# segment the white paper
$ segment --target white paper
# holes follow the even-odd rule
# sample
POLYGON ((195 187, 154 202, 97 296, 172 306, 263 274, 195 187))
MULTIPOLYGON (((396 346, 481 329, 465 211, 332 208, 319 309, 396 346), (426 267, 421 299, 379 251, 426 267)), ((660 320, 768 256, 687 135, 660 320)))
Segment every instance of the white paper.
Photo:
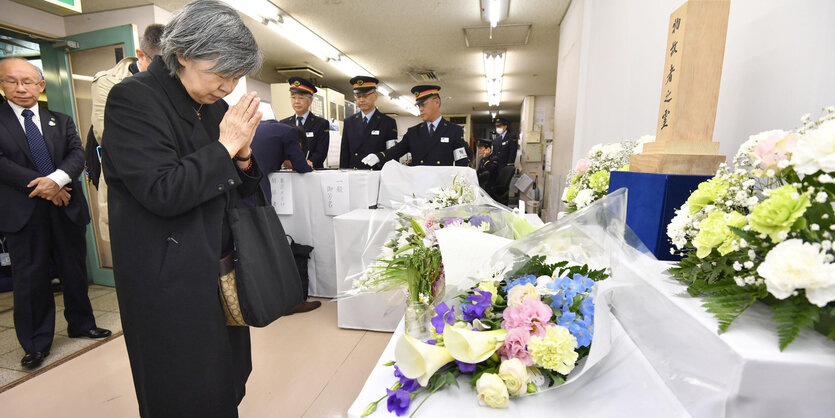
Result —
POLYGON ((549 173, 551 172, 552 147, 553 145, 552 143, 548 143, 546 147, 545 156, 545 171, 549 173))
POLYGON ((322 178, 322 188, 321 188, 324 205, 325 214, 331 216, 336 216, 344 214, 350 211, 349 188, 349 175, 345 172, 339 172, 335 173, 329 173, 322 178))
POLYGON ((293 192, 291 174, 289 173, 274 173, 269 175, 269 179, 271 186, 271 190, 272 194, 271 203, 276 210, 277 214, 282 215, 293 215, 293 192))
POLYGON ((514 185, 517 189, 523 193, 530 189, 533 184, 533 179, 524 172, 516 181, 514 185))

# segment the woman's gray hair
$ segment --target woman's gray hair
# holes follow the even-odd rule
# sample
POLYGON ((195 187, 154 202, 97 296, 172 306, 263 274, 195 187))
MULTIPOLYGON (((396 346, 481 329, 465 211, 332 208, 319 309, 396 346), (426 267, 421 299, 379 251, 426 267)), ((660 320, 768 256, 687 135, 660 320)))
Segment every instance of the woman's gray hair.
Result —
POLYGON ((172 76, 183 68, 177 58, 205 60, 216 60, 216 64, 209 71, 227 77, 239 77, 251 74, 261 67, 264 57, 251 32, 245 25, 235 10, 217 0, 197 0, 185 6, 175 14, 167 25, 161 39, 163 59, 172 76))

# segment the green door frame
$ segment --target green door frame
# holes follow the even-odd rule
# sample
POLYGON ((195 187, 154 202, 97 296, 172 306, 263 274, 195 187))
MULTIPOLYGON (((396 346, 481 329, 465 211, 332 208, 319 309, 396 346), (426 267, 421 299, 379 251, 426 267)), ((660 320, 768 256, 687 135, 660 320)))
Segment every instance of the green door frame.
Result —
MULTIPOLYGON (((74 94, 71 73, 68 48, 56 48, 53 41, 39 41, 41 53, 41 57, 46 83, 46 92, 50 109, 72 116, 81 135, 86 131, 85 127, 78 126, 78 121, 74 103, 74 94)), ((136 42, 136 25, 129 24, 68 36, 61 39, 74 41, 78 43, 78 47, 71 50, 78 51, 113 45, 124 44, 125 56, 135 56, 136 42)), ((112 269, 101 267, 98 256, 98 250, 92 222, 86 227, 87 256, 86 261, 89 279, 96 284, 111 286, 115 285, 112 269)), ((86 182, 82 173, 80 180, 85 197, 89 200, 89 194, 86 182)))

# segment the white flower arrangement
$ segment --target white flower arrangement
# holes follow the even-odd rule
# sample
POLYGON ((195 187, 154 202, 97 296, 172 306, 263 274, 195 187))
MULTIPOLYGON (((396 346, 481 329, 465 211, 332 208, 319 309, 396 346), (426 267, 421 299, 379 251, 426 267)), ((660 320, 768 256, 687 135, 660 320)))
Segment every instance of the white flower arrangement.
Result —
POLYGON ((655 136, 646 135, 639 138, 638 142, 626 140, 617 143, 605 144, 598 144, 592 147, 584 158, 580 159, 568 175, 568 180, 561 200, 566 206, 569 213, 585 207, 608 193, 609 177, 611 171, 619 170, 628 171, 630 157, 642 151, 644 143, 654 142, 655 136))
POLYGON ((795 131, 772 130, 751 136, 740 148, 734 159, 734 170, 723 164, 712 179, 702 183, 679 209, 667 228, 667 234, 673 246, 672 252, 686 256, 671 272, 678 279, 688 284, 691 295, 705 295, 705 306, 720 320, 720 331, 726 330, 733 320, 758 299, 772 305, 779 332, 781 350, 790 344, 802 328, 815 328, 835 340, 835 254, 832 247, 835 211, 835 188, 831 182, 835 169, 835 107, 828 107, 824 115, 814 122, 808 114, 801 119, 803 126, 795 131))

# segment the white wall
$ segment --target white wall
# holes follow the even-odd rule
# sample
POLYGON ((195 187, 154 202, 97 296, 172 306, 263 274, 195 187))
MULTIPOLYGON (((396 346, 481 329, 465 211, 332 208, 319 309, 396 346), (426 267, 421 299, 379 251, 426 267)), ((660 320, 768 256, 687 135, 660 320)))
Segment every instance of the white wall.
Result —
POLYGON ((0 25, 24 32, 32 33, 43 36, 56 37, 62 37, 66 35, 64 22, 64 18, 51 14, 7 0, 0 0, 0 25))
MULTIPOLYGON (((835 3, 830 0, 732 0, 731 5, 714 140, 721 142, 720 152, 730 158, 748 136, 768 129, 797 127, 800 115, 809 112, 816 114, 825 105, 835 104, 835 25, 830 24, 835 12, 835 3)), ((596 143, 635 139, 644 134, 654 134, 658 109, 666 43, 666 28, 671 13, 682 4, 683 0, 645 0, 641 2, 585 0, 584 5, 583 34, 577 92, 577 109, 572 162, 576 161, 596 143)), ((559 73, 557 97, 562 95, 559 73)), ((558 104, 558 126, 565 122, 560 116, 558 104)), ((572 23, 568 15, 562 26, 572 23)), ((565 34, 561 31, 560 51, 565 34)), ((570 95, 570 87, 565 87, 566 93, 570 95)))
POLYGON ((551 171, 548 176, 547 199, 542 217, 547 221, 554 220, 560 208, 560 200, 567 173, 572 166, 575 132, 575 123, 578 105, 578 88, 580 83, 581 69, 581 58, 582 41, 588 39, 583 37, 585 9, 586 5, 586 0, 573 0, 560 26, 560 31, 558 51, 558 69, 556 87, 556 98, 554 106, 554 138, 551 157, 551 171))

